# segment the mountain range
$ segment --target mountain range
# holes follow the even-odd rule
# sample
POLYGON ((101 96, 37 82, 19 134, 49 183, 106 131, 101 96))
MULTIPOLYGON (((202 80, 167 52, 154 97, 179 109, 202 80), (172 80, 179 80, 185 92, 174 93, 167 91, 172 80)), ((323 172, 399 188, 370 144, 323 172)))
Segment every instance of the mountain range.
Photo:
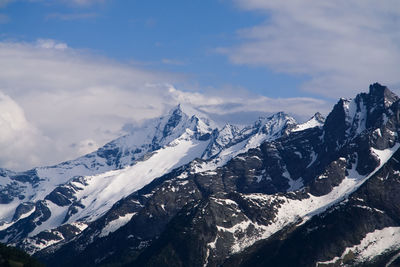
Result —
POLYGON ((163 117, 151 120, 127 134, 82 157, 53 166, 39 167, 23 172, 0 169, 0 242, 20 248, 36 257, 49 266, 350 266, 400 266, 400 139, 400 98, 386 87, 376 83, 370 86, 368 93, 361 93, 352 99, 340 99, 326 118, 317 112, 308 122, 299 124, 290 115, 280 112, 268 117, 262 117, 250 125, 242 127, 228 124, 220 128, 206 116, 190 108, 179 105, 163 117))

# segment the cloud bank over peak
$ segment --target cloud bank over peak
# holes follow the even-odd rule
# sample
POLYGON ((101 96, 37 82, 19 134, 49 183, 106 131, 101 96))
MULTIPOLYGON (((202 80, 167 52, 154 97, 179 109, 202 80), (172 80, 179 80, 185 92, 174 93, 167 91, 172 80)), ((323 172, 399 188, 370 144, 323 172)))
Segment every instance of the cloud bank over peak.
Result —
POLYGON ((330 97, 349 96, 367 86, 369 82, 380 81, 388 85, 400 85, 400 70, 397 65, 400 60, 400 5, 394 0, 375 1, 371 0, 350 0, 328 1, 294 0, 282 1, 274 0, 270 1, 256 0, 233 0, 239 8, 249 11, 257 12, 266 17, 264 23, 248 28, 239 30, 238 35, 242 42, 238 46, 218 48, 220 52, 226 54, 233 63, 263 66, 278 72, 296 75, 303 75, 310 78, 303 86, 305 90, 330 97))
POLYGON ((114 61, 84 50, 75 49, 62 42, 45 39, 33 43, 13 42, 0 42, 0 109, 1 113, 0 150, 4 152, 0 158, 0 167, 15 169, 27 169, 34 166, 54 164, 92 151, 109 141, 126 133, 129 125, 140 125, 144 120, 160 116, 179 103, 191 106, 207 114, 218 123, 226 121, 243 124, 248 123, 260 116, 284 110, 301 119, 309 117, 317 110, 324 111, 328 108, 325 101, 311 98, 291 98, 273 99, 251 94, 247 92, 215 90, 198 92, 176 88, 172 84, 188 83, 182 75, 138 68, 134 66, 114 61))

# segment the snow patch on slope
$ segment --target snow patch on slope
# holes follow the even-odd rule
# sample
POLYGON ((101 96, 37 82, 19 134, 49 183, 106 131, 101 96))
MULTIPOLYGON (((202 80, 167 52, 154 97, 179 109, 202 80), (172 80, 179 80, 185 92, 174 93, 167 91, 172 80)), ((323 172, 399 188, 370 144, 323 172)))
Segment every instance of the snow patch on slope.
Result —
MULTIPOLYGON (((50 209, 51 215, 49 219, 36 226, 36 227, 33 231, 29 233, 28 237, 30 237, 34 236, 39 233, 46 230, 55 228, 61 225, 65 217, 67 211, 66 208, 62 207, 59 206, 50 201, 46 200, 45 205, 50 209)), ((35 219, 38 220, 42 217, 39 217, 35 219)))
POLYGON ((85 177, 85 181, 88 185, 82 190, 78 191, 76 195, 81 202, 85 207, 69 218, 68 222, 76 221, 83 218, 87 221, 92 221, 98 218, 111 208, 113 204, 122 198, 138 190, 149 183, 156 178, 160 177, 178 167, 188 163, 196 158, 200 157, 202 153, 208 144, 208 141, 202 141, 187 139, 183 135, 183 138, 171 145, 158 150, 145 161, 141 161, 122 170, 111 171, 100 175, 85 177))
MULTIPOLYGON (((23 240, 24 247, 27 248, 27 252, 32 255, 33 254, 43 249, 61 242, 61 241, 65 240, 65 238, 61 232, 56 230, 47 230, 44 232, 48 232, 51 236, 52 234, 54 236, 50 239, 37 239, 34 237, 30 237, 23 240)), ((80 233, 87 228, 88 225, 84 223, 80 222, 76 222, 69 224, 72 226, 76 228, 78 232, 77 234, 80 233)))
POLYGON ((121 216, 118 218, 112 221, 111 221, 104 227, 99 235, 99 237, 103 237, 107 236, 111 233, 116 231, 117 230, 121 227, 128 223, 131 219, 136 213, 129 213, 122 216, 121 216))
POLYGON ((302 224, 314 216, 323 212, 332 206, 342 201, 355 191, 367 180, 379 170, 390 158, 400 146, 398 143, 391 148, 383 150, 373 149, 374 153, 378 155, 380 160, 379 166, 367 176, 362 176, 355 170, 356 164, 349 170, 349 174, 338 186, 333 188, 331 192, 322 196, 315 196, 308 194, 308 198, 300 200, 294 199, 290 199, 284 196, 275 195, 253 194, 243 195, 249 199, 253 198, 266 203, 277 201, 281 203, 277 214, 271 224, 267 225, 263 225, 253 222, 249 219, 240 223, 237 227, 233 225, 232 229, 241 229, 246 225, 250 225, 260 234, 247 236, 246 231, 242 230, 235 233, 235 241, 231 248, 231 253, 236 253, 255 243, 256 241, 267 238, 289 224, 300 222, 302 224))
POLYGON ((318 127, 322 127, 324 123, 324 119, 318 114, 319 115, 315 114, 311 119, 304 123, 298 125, 291 131, 296 132, 303 131, 307 129, 318 127))
POLYGON ((400 227, 388 227, 386 228, 369 233, 360 241, 360 244, 354 246, 346 249, 340 257, 336 257, 331 260, 322 262, 318 262, 317 264, 333 264, 342 261, 348 253, 353 253, 354 257, 353 260, 360 263, 365 262, 369 262, 378 256, 390 251, 395 250, 400 248, 400 227))

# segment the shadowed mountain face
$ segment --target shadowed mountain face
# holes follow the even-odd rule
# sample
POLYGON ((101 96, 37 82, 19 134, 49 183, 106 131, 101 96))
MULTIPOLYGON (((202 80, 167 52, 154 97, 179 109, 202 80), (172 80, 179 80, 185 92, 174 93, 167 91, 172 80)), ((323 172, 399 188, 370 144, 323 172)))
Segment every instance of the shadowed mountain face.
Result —
POLYGON ((1 188, 2 203, 8 210, 1 215, 4 222, 0 229, 0 238, 38 256, 50 266, 246 266, 321 266, 360 265, 383 266, 388 263, 395 264, 400 251, 400 213, 398 192, 400 179, 399 128, 399 98, 383 85, 372 84, 368 93, 361 93, 353 99, 340 99, 326 119, 318 113, 305 123, 297 124, 294 119, 282 112, 267 118, 261 118, 252 125, 241 128, 229 124, 218 130, 203 114, 192 114, 179 106, 160 119, 149 122, 143 128, 110 143, 96 152, 75 160, 52 167, 44 167, 21 173, 3 170, 1 188))
POLYGON ((21 250, 17 249, 18 248, 9 247, 5 245, 0 243, 0 266, 7 267, 25 266, 32 267, 44 267, 44 265, 39 262, 38 261, 21 250))

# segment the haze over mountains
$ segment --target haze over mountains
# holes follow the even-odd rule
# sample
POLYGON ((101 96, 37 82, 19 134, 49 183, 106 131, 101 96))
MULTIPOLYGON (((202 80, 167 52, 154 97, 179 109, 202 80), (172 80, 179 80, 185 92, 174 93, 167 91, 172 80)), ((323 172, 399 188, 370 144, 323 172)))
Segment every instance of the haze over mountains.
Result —
POLYGON ((219 129, 207 116, 178 105, 163 117, 149 121, 140 128, 107 144, 94 152, 79 158, 48 167, 39 167, 23 172, 2 169, 0 180, 0 242, 17 246, 38 257, 50 266, 97 266, 101 265, 170 266, 322 266, 337 264, 383 266, 387 264, 395 264, 400 253, 400 210, 398 193, 400 172, 399 155, 400 99, 386 87, 376 83, 370 86, 368 93, 362 93, 351 99, 340 99, 325 119, 318 113, 305 123, 299 124, 287 114, 280 112, 244 127, 227 124, 219 129))

